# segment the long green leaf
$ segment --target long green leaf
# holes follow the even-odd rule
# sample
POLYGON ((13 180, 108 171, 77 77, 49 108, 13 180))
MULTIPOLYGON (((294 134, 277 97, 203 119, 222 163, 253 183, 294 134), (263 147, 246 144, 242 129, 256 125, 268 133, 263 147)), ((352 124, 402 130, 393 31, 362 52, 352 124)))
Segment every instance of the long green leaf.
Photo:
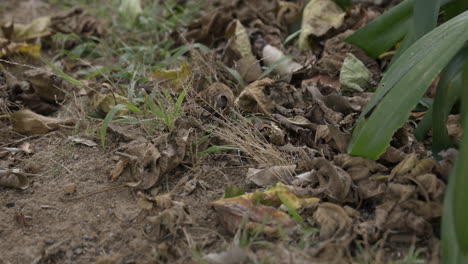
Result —
POLYGON ((119 110, 127 106, 123 104, 118 104, 111 108, 111 109, 107 114, 102 124, 100 133, 101 139, 101 143, 104 148, 105 144, 105 140, 107 131, 107 128, 109 124, 110 123, 117 112, 119 110))
POLYGON ((415 40, 420 38, 432 30, 436 27, 439 12, 440 0, 414 0, 413 15, 413 24, 415 29, 414 34, 415 40))
POLYGON ((468 11, 467 11, 442 25, 424 36, 409 48, 389 69, 387 73, 383 78, 375 94, 363 111, 354 132, 349 148, 350 154, 367 157, 373 159, 378 159, 385 151, 388 146, 395 131, 404 124, 413 109, 433 80, 452 58, 462 47, 468 39, 468 11), (369 118, 365 120, 366 114, 379 102, 382 97, 383 99, 369 118))
POLYGON ((463 87, 462 75, 464 62, 468 60, 468 48, 466 45, 452 60, 446 67, 441 75, 441 78, 438 85, 434 103, 433 122, 432 120, 433 132, 433 140, 432 151, 436 154, 452 145, 447 129, 446 124, 451 110, 456 101, 460 98, 463 87))
MULTIPOLYGON (((467 160, 468 156, 468 137, 465 132, 462 142, 461 142, 457 159, 457 165, 454 170, 455 174, 449 180, 454 182, 453 196, 454 218, 454 224, 458 246, 460 247, 461 252, 464 256, 468 256, 468 210, 466 210, 468 201, 468 192, 465 190, 468 185, 468 164, 467 160)), ((462 94, 462 124, 464 131, 468 131, 468 60, 465 60, 465 63, 463 71, 463 82, 464 88, 462 94)))

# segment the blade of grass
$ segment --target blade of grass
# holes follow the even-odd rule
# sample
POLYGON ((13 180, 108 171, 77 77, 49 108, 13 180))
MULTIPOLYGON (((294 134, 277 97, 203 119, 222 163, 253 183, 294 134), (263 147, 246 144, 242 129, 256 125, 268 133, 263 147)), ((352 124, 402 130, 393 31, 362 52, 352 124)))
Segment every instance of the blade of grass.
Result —
POLYGON ((119 110, 127 106, 123 104, 119 104, 115 106, 111 108, 111 109, 107 114, 102 124, 100 133, 101 139, 101 143, 104 148, 105 146, 105 141, 107 130, 107 128, 109 124, 117 112, 119 110))
POLYGON ((67 81, 78 86, 86 87, 87 85, 80 81, 76 79, 65 73, 56 67, 52 64, 41 57, 41 61, 49 67, 61 77, 67 81))
POLYGON ((296 210, 289 202, 288 200, 284 198, 284 196, 279 193, 277 193, 277 194, 280 199, 282 203, 287 209, 290 215, 292 216, 296 223, 305 228, 305 223, 303 219, 296 210))

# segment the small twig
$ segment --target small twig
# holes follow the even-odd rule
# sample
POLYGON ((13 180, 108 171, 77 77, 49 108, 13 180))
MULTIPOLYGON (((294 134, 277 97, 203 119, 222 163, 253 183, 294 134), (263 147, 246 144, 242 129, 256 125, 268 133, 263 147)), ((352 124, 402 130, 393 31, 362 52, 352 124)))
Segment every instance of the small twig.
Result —
POLYGON ((68 198, 64 197, 60 197, 60 200, 64 202, 79 200, 80 199, 89 197, 94 195, 112 190, 115 190, 127 186, 127 184, 123 184, 121 185, 113 186, 105 188, 95 191, 75 197, 68 198))

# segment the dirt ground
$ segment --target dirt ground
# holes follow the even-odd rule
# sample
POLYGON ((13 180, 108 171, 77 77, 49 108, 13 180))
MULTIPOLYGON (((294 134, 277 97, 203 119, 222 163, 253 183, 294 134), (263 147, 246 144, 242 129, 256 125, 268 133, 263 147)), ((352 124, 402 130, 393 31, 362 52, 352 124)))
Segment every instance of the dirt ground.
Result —
MULTIPOLYGON (((184 40, 203 43, 217 53, 213 56, 192 50, 190 58, 192 64, 190 86, 182 111, 172 127, 151 126, 143 121, 151 118, 144 114, 136 114, 140 123, 113 122, 108 128, 103 148, 100 135, 104 115, 96 116, 96 97, 109 94, 114 106, 123 89, 115 89, 133 82, 132 78, 99 76, 83 80, 85 88, 65 82, 60 74, 48 74, 54 86, 68 89, 63 99, 45 100, 50 90, 42 94, 28 70, 36 70, 44 65, 36 58, 16 53, 15 38, 1 42, 0 105, 0 173, 8 171, 10 177, 27 178, 26 186, 16 182, 0 182, 0 264, 27 263, 366 263, 440 263, 440 223, 443 195, 454 154, 449 152, 439 162, 433 158, 426 142, 417 142, 412 134, 417 115, 396 133, 389 149, 377 162, 345 154, 352 127, 362 107, 370 99, 370 93, 339 93, 337 74, 347 53, 352 53, 362 60, 372 76, 371 86, 376 86, 389 59, 372 59, 356 48, 343 45, 342 36, 362 26, 397 1, 388 1, 386 6, 360 5, 347 9, 345 23, 320 37, 313 52, 304 52, 285 42, 289 16, 268 25, 270 0, 262 12, 240 0, 235 10, 228 1, 208 1, 205 5, 221 9, 207 9, 201 19, 193 21, 185 30, 184 40), (240 72, 246 83, 243 93, 231 84, 239 81, 225 70, 224 63, 233 69, 237 67, 232 61, 242 62, 224 31, 233 17, 247 26, 253 55, 259 59, 262 47, 269 43, 293 55, 301 64, 313 66, 289 79, 266 73, 271 78, 258 81, 249 77, 255 70, 240 72), (248 194, 223 200, 232 186, 248 194), (11 112, 27 115, 25 123, 19 124, 20 117, 11 112), (34 87, 33 92, 24 89, 27 82, 34 87), (293 203, 300 215, 283 200, 293 203), (18 96, 13 89, 23 89, 18 96)), ((52 32, 99 38, 105 36, 93 13, 57 16, 72 9, 60 1, 30 0, 0 1, 0 16, 4 33, 8 27, 7 20, 25 24, 44 16, 52 16, 52 32)), ((116 66, 118 59, 114 56, 77 60, 55 57, 61 50, 49 37, 50 33, 25 42, 32 47, 42 37, 41 55, 48 61, 58 58, 62 70, 79 79, 80 71, 91 65, 116 66)), ((453 116, 449 135, 456 139, 460 134, 457 118, 453 116)), ((146 80, 136 85, 143 91, 160 87, 146 80)), ((290 4, 293 11, 306 1, 270 1, 290 4)), ((150 107, 144 99, 136 104, 147 111, 150 107)), ((283 14, 275 9, 275 16, 283 14)))

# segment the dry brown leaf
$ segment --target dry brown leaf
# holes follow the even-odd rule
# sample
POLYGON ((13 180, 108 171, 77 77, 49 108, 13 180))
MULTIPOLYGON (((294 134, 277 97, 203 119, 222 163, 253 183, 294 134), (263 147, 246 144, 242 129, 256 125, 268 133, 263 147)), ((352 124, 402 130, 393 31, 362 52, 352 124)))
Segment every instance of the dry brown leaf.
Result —
POLYGON ((317 175, 319 180, 319 189, 322 189, 328 197, 341 203, 349 199, 349 195, 351 194, 351 186, 352 180, 350 175, 345 171, 339 167, 332 165, 330 162, 323 158, 315 158, 313 161, 313 168, 317 171, 317 175))
POLYGON ((28 188, 29 186, 29 180, 27 176, 25 174, 21 173, 19 169, 0 169, 0 186, 4 187, 21 189, 23 190, 28 188))
POLYGON ((253 201, 240 196, 237 197, 216 201, 211 203, 216 212, 221 223, 228 232, 235 234, 241 223, 244 216, 248 216, 248 223, 247 227, 251 230, 260 226, 267 218, 268 220, 265 227, 264 232, 270 235, 275 236, 279 235, 279 231, 276 224, 281 224, 282 228, 287 230, 295 226, 295 222, 285 213, 270 206, 260 205, 254 205, 253 201))
POLYGON ((11 115, 13 124, 13 129, 17 132, 27 134, 25 133, 36 134, 45 134, 62 126, 69 126, 74 124, 74 121, 68 120, 62 120, 55 118, 43 116, 35 113, 28 109, 25 109, 15 112, 11 115))
POLYGON ((297 165, 293 165, 289 166, 274 166, 269 168, 261 169, 249 168, 247 172, 247 180, 252 182, 259 186, 263 187, 276 185, 278 182, 289 183, 293 178, 294 172, 297 165))
POLYGON ((221 112, 232 108, 234 100, 234 95, 231 89, 222 83, 218 82, 215 82, 205 89, 199 94, 202 99, 211 107, 221 112))
POLYGON ((339 28, 343 22, 344 18, 346 14, 334 1, 330 0, 310 0, 304 9, 303 14, 303 18, 299 40, 299 45, 301 49, 310 48, 309 41, 310 36, 319 37, 323 35, 333 28, 339 28))
POLYGON ((178 231, 183 229, 186 225, 191 225, 193 221, 188 212, 183 204, 178 204, 163 211, 157 215, 147 217, 147 219, 151 224, 150 235, 156 239, 162 239, 167 235, 172 234, 170 235, 176 236, 178 231))
POLYGON ((42 67, 44 68, 39 68, 27 70, 23 74, 26 80, 31 83, 32 86, 37 95, 42 99, 48 102, 61 102, 65 100, 66 93, 69 88, 69 86, 64 79, 56 75, 46 67, 42 67))
POLYGON ((79 137, 73 136, 75 137, 68 137, 69 140, 75 143, 84 145, 89 147, 93 147, 97 146, 97 143, 89 139, 79 137))
MULTIPOLYGON (((129 105, 130 103, 129 99, 126 97, 113 93, 104 94, 96 92, 96 93, 92 94, 92 102, 93 108, 101 111, 105 113, 107 113, 115 106, 119 104, 129 105)), ((122 108, 117 111, 116 115, 123 115, 128 112, 128 108, 122 108)))
POLYGON ((352 221, 346 212, 341 206, 331 203, 321 203, 316 211, 313 216, 315 220, 320 226, 320 239, 325 240, 342 236, 351 231, 351 227, 352 221))

